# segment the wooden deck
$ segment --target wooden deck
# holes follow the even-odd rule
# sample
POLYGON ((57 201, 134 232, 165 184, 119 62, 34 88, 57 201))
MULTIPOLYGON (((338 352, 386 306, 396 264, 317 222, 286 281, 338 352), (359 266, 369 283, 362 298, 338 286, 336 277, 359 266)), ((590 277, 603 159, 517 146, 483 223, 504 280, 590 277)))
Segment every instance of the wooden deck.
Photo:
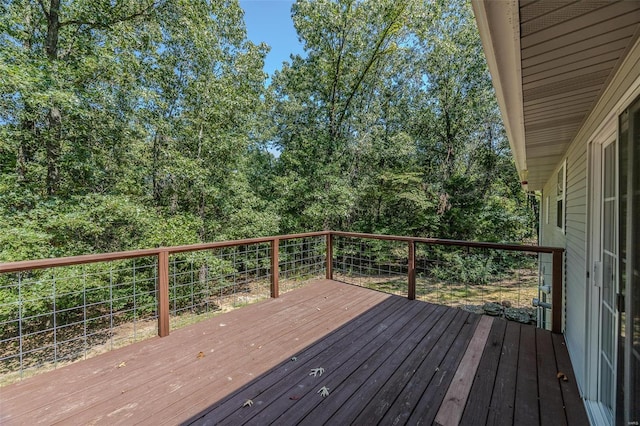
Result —
POLYGON ((267 300, 173 332, 170 336, 137 343, 0 389, 0 424, 231 424, 363 424, 447 424, 588 425, 562 336, 525 326, 330 281, 322 280, 274 299, 267 300), (568 382, 557 379, 559 370, 567 375, 568 382), (324 397, 318 392, 325 386, 330 394, 324 397), (323 374, 309 375, 316 368, 324 369, 323 374))

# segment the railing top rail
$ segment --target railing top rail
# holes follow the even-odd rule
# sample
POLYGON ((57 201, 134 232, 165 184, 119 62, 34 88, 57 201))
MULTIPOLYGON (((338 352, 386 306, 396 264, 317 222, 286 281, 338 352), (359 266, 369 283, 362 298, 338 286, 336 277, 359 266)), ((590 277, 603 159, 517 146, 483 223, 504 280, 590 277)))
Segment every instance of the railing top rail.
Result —
POLYGON ((130 259, 151 256, 156 256, 162 252, 166 252, 170 254, 174 254, 194 251, 264 243, 276 240, 286 240, 326 235, 328 231, 315 232, 275 236, 236 240, 167 247, 161 247, 149 249, 132 250, 128 251, 55 258, 0 263, 0 273, 18 272, 28 270, 77 265, 90 263, 130 259))
POLYGON ((99 262, 121 260, 152 256, 156 256, 162 251, 159 247, 152 249, 146 249, 96 254, 83 255, 67 257, 42 259, 0 263, 0 273, 16 272, 37 269, 42 269, 52 267, 70 266, 75 265, 99 262))
POLYGON ((329 231, 317 231, 319 232, 314 232, 295 234, 281 235, 277 236, 263 237, 248 239, 223 241, 219 242, 204 243, 189 245, 178 246, 162 248, 170 254, 202 250, 217 248, 221 248, 245 245, 257 244, 269 242, 275 240, 288 240, 292 239, 313 237, 326 235, 329 231))
POLYGON ((362 238, 410 242, 416 242, 449 246, 462 246, 476 248, 484 248, 504 250, 528 252, 545 253, 563 252, 564 248, 556 247, 497 243, 483 242, 477 242, 458 240, 401 236, 395 236, 376 234, 371 234, 335 231, 331 231, 332 235, 357 238, 362 238))
POLYGON ((458 246, 528 252, 545 253, 563 252, 564 248, 542 246, 476 242, 454 240, 373 234, 333 231, 320 231, 314 232, 234 240, 168 247, 164 247, 99 254, 95 254, 56 258, 0 263, 0 273, 16 272, 35 269, 66 266, 108 261, 123 260, 142 257, 155 256, 162 252, 172 254, 211 249, 265 243, 277 240, 286 240, 319 236, 332 235, 347 237, 398 241, 423 243, 450 246, 458 246))

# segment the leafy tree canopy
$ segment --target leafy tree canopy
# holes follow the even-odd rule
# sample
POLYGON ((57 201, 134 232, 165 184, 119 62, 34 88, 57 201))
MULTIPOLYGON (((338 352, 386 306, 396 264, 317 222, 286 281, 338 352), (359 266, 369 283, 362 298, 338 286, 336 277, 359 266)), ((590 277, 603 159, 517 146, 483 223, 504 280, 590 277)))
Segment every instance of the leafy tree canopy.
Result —
POLYGON ((0 237, 0 261, 100 252, 332 228, 357 231, 498 241, 530 238, 533 214, 518 184, 471 10, 467 1, 377 0, 297 0, 291 13, 306 54, 293 57, 268 81, 262 65, 269 46, 248 41, 238 0, 125 0, 111 3, 91 0, 5 0, 0 3, 0 237))

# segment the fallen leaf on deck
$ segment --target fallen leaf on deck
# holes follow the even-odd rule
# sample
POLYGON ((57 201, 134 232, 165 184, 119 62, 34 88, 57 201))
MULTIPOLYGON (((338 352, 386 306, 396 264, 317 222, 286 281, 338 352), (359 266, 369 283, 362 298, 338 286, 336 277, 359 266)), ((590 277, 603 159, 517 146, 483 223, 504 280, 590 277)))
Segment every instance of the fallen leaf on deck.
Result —
POLYGON ((200 359, 204 358, 205 355, 204 352, 200 351, 197 356, 198 359, 200 359))
POLYGON ((562 372, 558 372, 557 374, 557 378, 562 380, 566 382, 567 380, 568 382, 568 377, 562 372))
POLYGON ((122 361, 124 362, 122 362, 119 364, 118 364, 117 368, 121 368, 126 366, 126 362, 122 361))
POLYGON ((321 367, 312 369, 309 374, 310 376, 317 377, 321 376, 324 372, 325 371, 324 368, 321 367))

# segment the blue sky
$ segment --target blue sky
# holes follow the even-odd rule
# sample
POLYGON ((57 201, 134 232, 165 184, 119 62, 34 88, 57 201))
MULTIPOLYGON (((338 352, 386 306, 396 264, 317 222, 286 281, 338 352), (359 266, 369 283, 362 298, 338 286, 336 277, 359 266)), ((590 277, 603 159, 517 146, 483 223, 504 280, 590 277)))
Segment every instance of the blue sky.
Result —
POLYGON ((255 43, 264 42, 270 46, 271 50, 266 58, 264 70, 271 76, 276 69, 281 69, 283 60, 288 62, 291 54, 303 54, 303 49, 299 41, 291 17, 291 7, 294 2, 293 0, 240 0, 240 5, 245 11, 245 22, 249 39, 255 43))

